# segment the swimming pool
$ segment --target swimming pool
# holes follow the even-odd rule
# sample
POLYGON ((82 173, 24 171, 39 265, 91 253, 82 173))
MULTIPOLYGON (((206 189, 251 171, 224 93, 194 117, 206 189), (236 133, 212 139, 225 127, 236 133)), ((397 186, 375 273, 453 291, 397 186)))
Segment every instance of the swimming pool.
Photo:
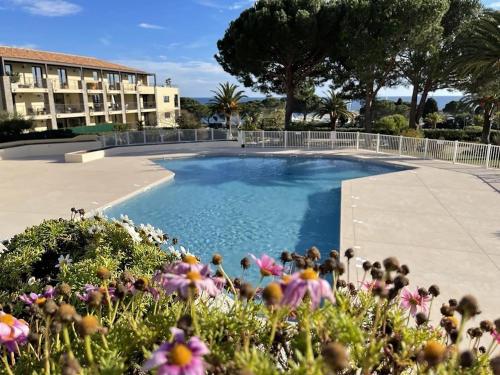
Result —
POLYGON ((223 254, 225 270, 235 277, 241 274, 240 259, 250 253, 257 255, 266 253, 277 258, 284 249, 301 252, 315 244, 324 254, 339 247, 341 180, 393 172, 395 168, 383 165, 338 158, 262 157, 197 157, 193 158, 162 160, 159 164, 175 173, 174 180, 156 187, 107 210, 106 215, 116 218, 125 213, 136 223, 149 223, 178 239, 179 243, 208 262, 215 251, 223 254))

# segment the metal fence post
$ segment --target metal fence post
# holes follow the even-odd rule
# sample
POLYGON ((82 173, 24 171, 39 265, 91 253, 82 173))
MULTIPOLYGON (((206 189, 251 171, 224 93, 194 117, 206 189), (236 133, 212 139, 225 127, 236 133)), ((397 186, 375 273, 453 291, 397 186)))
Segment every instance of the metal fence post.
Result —
POLYGON ((287 141, 288 135, 287 137, 287 132, 286 130, 283 132, 284 136, 284 148, 287 148, 287 141))
POLYGON ((209 129, 211 130, 211 139, 213 142, 214 138, 214 129, 213 128, 209 129))
POLYGON ((381 134, 377 133, 376 146, 376 153, 379 153, 380 147, 380 135, 381 134))
POLYGON ((359 150, 359 146, 360 134, 359 132, 356 132, 356 150, 359 150))
POLYGON ((424 153, 424 159, 428 158, 427 157, 428 147, 429 139, 427 138, 425 138, 424 153))
POLYGON ((491 144, 488 144, 487 147, 486 157, 485 164, 485 168, 489 169, 489 163, 491 155, 491 144))
POLYGON ((336 148, 335 147, 335 145, 337 137, 337 133, 336 131, 332 131, 331 133, 332 149, 336 148))
POLYGON ((195 130, 195 134, 194 134, 195 136, 194 139, 196 143, 198 138, 197 135, 197 129, 193 129, 195 130))
POLYGON ((453 160, 453 164, 455 164, 456 163, 458 147, 458 141, 455 141, 454 143, 453 160))
POLYGON ((265 135, 264 130, 261 131, 262 146, 264 149, 265 145, 264 137, 265 135))
POLYGON ((143 141, 145 145, 147 142, 146 132, 147 131, 143 130, 143 141))
POLYGON ((182 141, 181 140, 181 136, 180 129, 177 129, 177 134, 178 142, 182 141))
POLYGON ((402 153, 402 147, 403 137, 401 134, 399 137, 399 154, 401 157, 402 153))
POLYGON ((311 144, 310 139, 311 139, 310 134, 312 132, 308 131, 307 134, 307 147, 309 150, 310 146, 310 142, 311 144))

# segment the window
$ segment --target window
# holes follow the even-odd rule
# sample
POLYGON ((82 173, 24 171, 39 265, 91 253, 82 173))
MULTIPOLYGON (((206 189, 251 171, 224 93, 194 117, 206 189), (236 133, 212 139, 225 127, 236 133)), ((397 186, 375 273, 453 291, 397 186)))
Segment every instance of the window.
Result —
POLYGON ((5 75, 10 76, 12 76, 12 65, 10 64, 6 64, 5 67, 5 75))
POLYGON ((93 71, 92 73, 93 79, 94 81, 98 81, 99 79, 99 75, 97 71, 93 71))
POLYGON ((163 115, 165 115, 165 119, 170 119, 171 117, 171 113, 169 112, 167 112, 163 115))
POLYGON ((168 96, 164 96, 163 99, 164 103, 169 103, 170 101, 170 97, 168 96))
POLYGON ((175 107, 179 107, 179 96, 176 94, 174 97, 174 103, 175 107))
POLYGON ((34 66, 32 67, 33 81, 36 87, 43 87, 42 70, 40 66, 34 66))
POLYGON ((62 68, 58 68, 57 70, 59 81, 61 85, 61 86, 65 86, 67 83, 67 74, 66 69, 62 68))
POLYGON ((128 83, 133 84, 137 83, 136 82, 136 76, 133 74, 128 74, 128 83))

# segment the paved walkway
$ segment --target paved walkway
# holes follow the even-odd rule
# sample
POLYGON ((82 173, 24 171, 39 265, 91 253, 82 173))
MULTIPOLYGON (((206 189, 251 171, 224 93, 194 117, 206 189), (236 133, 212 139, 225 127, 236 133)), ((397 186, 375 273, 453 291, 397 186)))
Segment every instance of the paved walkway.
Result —
POLYGON ((350 156, 406 165, 413 169, 343 182, 342 199, 341 238, 342 248, 353 246, 359 256, 372 260, 394 255, 411 266, 411 278, 413 285, 426 286, 434 282, 441 287, 444 295, 458 298, 467 292, 478 296, 485 318, 500 318, 500 206, 500 171, 480 169, 433 161, 394 157, 366 152, 354 152, 242 149, 234 142, 209 143, 131 147, 120 149, 121 154, 86 164, 65 164, 57 157, 40 160, 0 160, 0 239, 9 237, 30 225, 38 224, 43 218, 68 217, 70 207, 84 208, 89 211, 136 193, 151 185, 172 177, 171 173, 154 164, 150 159, 161 155, 180 156, 215 153, 222 154, 246 154, 255 153, 321 155, 346 154, 350 156))

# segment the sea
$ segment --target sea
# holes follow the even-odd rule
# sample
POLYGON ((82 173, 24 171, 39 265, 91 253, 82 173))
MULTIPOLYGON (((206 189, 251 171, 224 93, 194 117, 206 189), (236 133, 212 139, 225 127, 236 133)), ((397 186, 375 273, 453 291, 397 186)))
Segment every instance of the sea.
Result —
MULTIPOLYGON (((456 101, 460 100, 463 96, 445 96, 428 96, 435 99, 437 103, 440 110, 442 110, 447 103, 451 101, 456 101)), ((411 102, 411 96, 380 96, 376 99, 383 100, 388 100, 396 102, 401 98, 405 102, 411 102)), ((355 100, 350 105, 350 111, 358 111, 362 105, 361 101, 355 100)), ((212 98, 208 97, 192 97, 196 100, 203 104, 208 104, 212 98)), ((242 102, 257 100, 262 100, 266 97, 247 97, 243 99, 242 98, 242 102)))

